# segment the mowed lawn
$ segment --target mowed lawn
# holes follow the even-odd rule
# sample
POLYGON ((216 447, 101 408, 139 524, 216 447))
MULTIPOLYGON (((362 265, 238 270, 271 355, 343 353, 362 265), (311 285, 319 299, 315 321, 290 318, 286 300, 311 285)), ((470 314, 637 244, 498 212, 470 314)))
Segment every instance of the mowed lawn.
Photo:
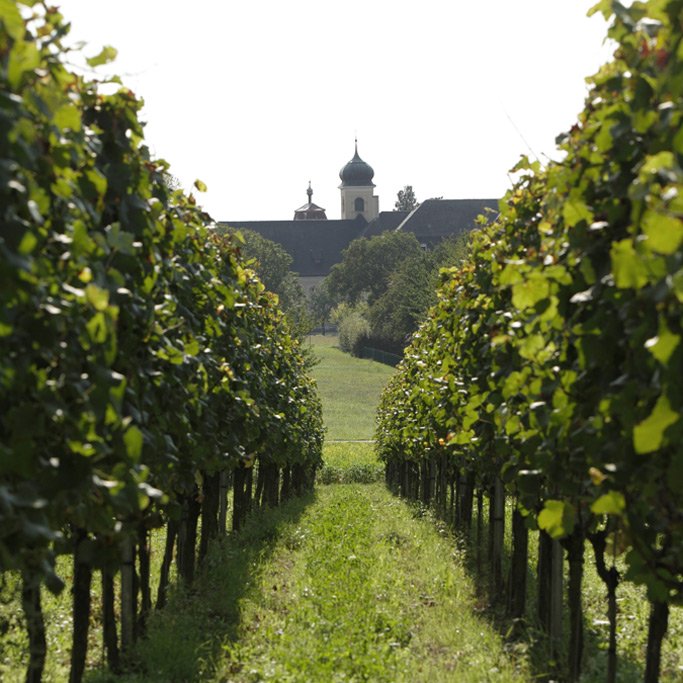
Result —
POLYGON ((326 439, 330 441, 339 440, 365 440, 373 438, 375 425, 375 415, 381 392, 394 371, 392 367, 370 360, 353 358, 339 349, 337 337, 329 335, 315 335, 308 338, 314 353, 320 362, 314 367, 313 371, 323 403, 323 414, 327 430, 326 439))

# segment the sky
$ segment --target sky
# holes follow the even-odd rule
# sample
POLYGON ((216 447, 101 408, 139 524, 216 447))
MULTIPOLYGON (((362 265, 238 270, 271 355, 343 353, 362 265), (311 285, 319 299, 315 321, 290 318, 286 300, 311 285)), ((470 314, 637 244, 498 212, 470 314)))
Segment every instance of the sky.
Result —
POLYGON ((360 156, 372 166, 381 210, 393 210, 398 190, 410 184, 418 198, 498 198, 511 186, 509 171, 523 153, 543 159, 558 157, 554 138, 574 124, 588 91, 586 81, 611 55, 604 38, 607 26, 601 15, 585 16, 595 0, 347 0, 343 2, 324 0, 192 0, 54 0, 72 26, 71 40, 87 42, 82 57, 96 55, 104 44, 118 49, 118 59, 100 72, 121 74, 125 84, 144 100, 145 136, 154 156, 166 159, 179 182, 189 191, 197 178, 209 187, 197 199, 216 221, 292 219, 294 210, 307 201, 306 188, 311 180, 314 202, 327 210, 328 219, 340 218, 339 170, 353 157, 356 136, 360 156))

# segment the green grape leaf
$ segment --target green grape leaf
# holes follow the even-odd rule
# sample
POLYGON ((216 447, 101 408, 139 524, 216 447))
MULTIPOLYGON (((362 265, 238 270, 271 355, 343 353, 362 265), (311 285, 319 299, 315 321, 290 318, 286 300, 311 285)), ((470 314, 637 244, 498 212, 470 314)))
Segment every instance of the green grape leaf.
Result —
POLYGON ((663 151, 656 154, 647 156, 639 171, 640 175, 655 174, 661 171, 668 171, 675 166, 675 159, 673 153, 670 151, 663 151))
POLYGON ((76 132, 80 131, 82 123, 81 114, 77 107, 71 104, 65 104, 58 108, 53 115, 53 122, 61 129, 70 129, 76 132))
POLYGON ((648 417, 637 425, 633 431, 633 442, 636 453, 645 454, 658 450, 663 445, 665 432, 667 428, 679 421, 680 416, 676 411, 672 410, 668 399, 664 394, 658 399, 652 412, 648 417))
POLYGON ((555 500, 546 500, 543 509, 538 516, 538 526, 549 534, 552 538, 556 539, 561 538, 571 533, 574 527, 575 521, 575 509, 571 504, 565 501, 555 500))
POLYGON ((34 233, 29 230, 27 230, 22 237, 17 250, 21 254, 25 255, 30 253, 34 250, 37 245, 38 241, 34 233))
POLYGON ((679 218, 673 216, 665 215, 652 211, 648 211, 643 218, 643 232, 648 238, 646 244, 650 249, 659 253, 667 255, 675 253, 683 243, 683 221, 679 218))
POLYGON ((98 54, 86 60, 89 66, 94 68, 95 67, 109 63, 115 60, 118 53, 116 49, 111 46, 104 46, 98 54))
POLYGON ((681 339, 680 335, 672 333, 664 321, 660 321, 660 326, 658 335, 646 341, 645 348, 660 362, 666 366, 670 358, 680 343, 681 339))
POLYGON ((20 87, 24 74, 37 68, 40 63, 40 54, 34 43, 21 41, 16 43, 10 52, 7 70, 7 78, 11 88, 16 89, 20 87))
POLYGON ((531 360, 535 359, 538 355, 540 351, 546 347, 546 342, 542 335, 534 334, 536 335, 531 335, 522 339, 519 345, 519 353, 521 357, 531 360))
POLYGON ((648 281, 648 274, 644 264, 634 248, 632 240, 628 239, 624 239, 612 245, 610 253, 612 264, 612 270, 616 286, 620 288, 626 288, 641 289, 648 281))
POLYGON ((601 0, 599 2, 590 8, 588 12, 588 16, 592 16, 598 12, 602 13, 605 20, 609 20, 612 14, 612 0, 601 0))
POLYGON ((101 344, 105 342, 107 338, 107 326, 105 317, 102 312, 97 312, 86 324, 86 328, 89 334, 91 341, 97 344, 101 344))
POLYGON ((184 353, 189 356, 195 356, 199 353, 200 349, 199 342, 195 339, 194 339, 184 344, 184 353))
POLYGON ((579 195, 572 194, 564 204, 563 209, 563 218, 567 227, 572 227, 584 220, 590 225, 593 221, 593 214, 587 205, 579 195))
POLYGON ((123 438, 129 458, 135 462, 139 461, 142 452, 143 442, 143 435, 139 428, 132 424, 126 431, 123 436, 123 438))
POLYGON ((12 0, 0 0, 0 17, 6 31, 15 41, 20 41, 23 37, 25 30, 25 25, 16 3, 12 0))
POLYGON ((98 311, 105 311, 109 303, 109 294, 108 290, 103 289, 92 283, 89 283, 85 289, 86 300, 98 311))
POLYGON ((611 491, 598 498, 591 506, 591 510, 595 515, 608 514, 618 515, 622 514, 626 506, 623 494, 617 491, 611 491))
POLYGON ((466 445, 471 443, 475 435, 472 430, 462 430, 457 433, 448 443, 449 446, 462 445, 466 445))
POLYGON ((549 283, 542 277, 532 277, 523 281, 513 285, 512 290, 512 301, 514 306, 521 310, 533 306, 538 302, 548 297, 549 293, 549 283))

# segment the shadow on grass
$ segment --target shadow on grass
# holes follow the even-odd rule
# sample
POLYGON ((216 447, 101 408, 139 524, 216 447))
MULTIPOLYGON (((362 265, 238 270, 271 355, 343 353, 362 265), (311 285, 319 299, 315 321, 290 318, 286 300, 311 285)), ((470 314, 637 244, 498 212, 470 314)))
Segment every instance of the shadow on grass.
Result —
MULTIPOLYGON (((475 588, 477 600, 477 609, 498 631, 505 640, 505 649, 512 659, 523 657, 527 659, 535 681, 567 681, 567 642, 563 643, 559 665, 553 666, 551 645, 537 618, 537 606, 538 584, 535 567, 537 546, 530 538, 525 617, 523 621, 513 620, 506 612, 504 585, 493 596, 487 555, 488 545, 486 507, 483 521, 481 539, 477 539, 477 514, 475 510, 469 535, 436 517, 431 509, 427 510, 421 503, 405 500, 413 508, 415 517, 429 515, 450 530, 463 561, 463 565, 475 588)), ((607 633, 605 629, 599 633, 588 618, 584 618, 584 649, 582 683, 605 681, 607 676, 607 633)), ((617 675, 620 683, 639 683, 643 679, 644 665, 621 651, 618 655, 617 675)), ((511 544, 506 542, 503 557, 503 576, 507 579, 511 562, 511 544)), ((563 630, 565 637, 569 632, 569 610, 565 603, 563 630)), ((585 558, 586 566, 591 560, 592 554, 587 546, 585 558)), ((506 521, 509 531, 509 517, 506 521)))
POLYGON ((234 642, 238 636, 241 624, 240 601, 256 588, 258 575, 263 565, 270 557, 277 543, 281 542, 294 549, 300 542, 300 536, 297 532, 297 522, 306 508, 315 501, 315 492, 286 502, 278 508, 257 512, 251 515, 242 531, 214 544, 207 556, 196 581, 190 589, 174 588, 167 607, 151 616, 146 637, 137 644, 130 658, 128 673, 118 677, 106 671, 92 671, 84 678, 88 683, 160 681, 170 682, 207 680, 214 674, 224 646, 234 642))

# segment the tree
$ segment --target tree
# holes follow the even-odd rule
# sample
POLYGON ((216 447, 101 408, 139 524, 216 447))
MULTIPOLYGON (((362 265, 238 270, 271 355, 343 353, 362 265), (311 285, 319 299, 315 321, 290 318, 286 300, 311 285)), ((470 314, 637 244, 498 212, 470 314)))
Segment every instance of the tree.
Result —
POLYGON ((338 327, 339 346, 341 350, 355 356, 360 356, 362 347, 366 342, 371 332, 370 325, 368 321, 368 311, 366 303, 361 303, 354 306, 344 303, 335 308, 332 315, 334 321, 338 327))
POLYGON ((412 255, 400 262, 390 276, 387 289, 369 310, 368 315, 374 344, 390 352, 401 354, 410 336, 427 316, 429 308, 437 302, 436 292, 442 267, 457 266, 467 256, 467 235, 459 235, 443 241, 432 250, 420 252, 412 255))
POLYGON ((310 314, 315 324, 322 326, 323 334, 325 334, 325 326, 329 319, 330 315, 335 303, 334 298, 329 291, 326 281, 324 280, 311 290, 309 297, 309 308, 310 314))
POLYGON ((405 211, 410 212, 419 206, 419 203, 416 199, 414 191, 411 185, 407 185, 397 193, 397 200, 395 203, 395 211, 405 211))
POLYGON ((425 251, 412 233, 386 232, 376 237, 355 239, 343 253, 342 262, 334 266, 323 284, 333 304, 346 303, 357 309, 358 304, 366 304, 362 314, 368 321, 373 345, 393 353, 400 353, 409 335, 415 331, 429 309, 436 301, 435 291, 439 280, 439 270, 444 267, 456 265, 467 255, 467 235, 459 235, 443 241, 432 250, 425 251))
POLYGON ((360 238, 352 241, 342 253, 342 262, 333 266, 327 280, 328 289, 338 302, 345 302, 353 304, 365 299, 371 306, 389 287, 389 278, 400 262, 412 255, 420 253, 422 249, 417 239, 412 233, 394 232, 386 232, 380 235, 369 238, 360 238))
POLYGON ((422 252, 413 255, 399 263, 391 275, 388 288, 369 310, 369 320, 371 327, 371 332, 376 344, 391 352, 401 353, 409 338, 426 314, 429 307, 437 301, 435 293, 437 284, 434 253, 430 252, 422 252))

